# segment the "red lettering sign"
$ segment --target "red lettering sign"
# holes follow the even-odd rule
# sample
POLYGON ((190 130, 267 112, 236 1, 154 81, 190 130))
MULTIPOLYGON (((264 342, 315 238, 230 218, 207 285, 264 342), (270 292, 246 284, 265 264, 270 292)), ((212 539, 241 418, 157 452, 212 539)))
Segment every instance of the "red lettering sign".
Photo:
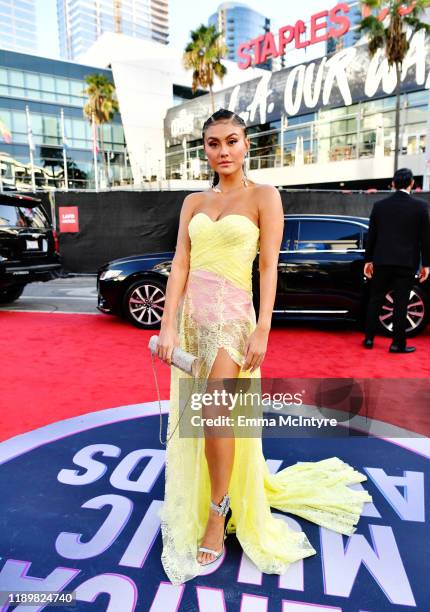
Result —
MULTIPOLYGON (((416 0, 415 0, 408 6, 400 5, 396 11, 402 16, 409 14, 412 12, 416 5, 416 0)), ((389 8, 383 8, 376 17, 379 21, 383 21, 389 12, 389 8)), ((362 7, 362 17, 369 17, 372 13, 372 9, 364 4, 362 7)))
POLYGON ((79 222, 78 209, 77 205, 72 207, 59 207, 59 229, 61 233, 72 232, 79 232, 79 222))
POLYGON ((285 25, 278 30, 277 41, 272 31, 266 34, 240 44, 237 50, 239 68, 246 69, 252 65, 257 65, 264 62, 270 57, 277 57, 285 54, 287 45, 294 42, 294 47, 298 49, 305 48, 310 45, 325 41, 330 37, 337 38, 342 36, 349 30, 350 21, 347 15, 351 7, 342 1, 329 11, 322 11, 311 16, 309 29, 302 20, 298 20, 294 25, 285 25), (327 30, 329 20, 332 26, 327 30))

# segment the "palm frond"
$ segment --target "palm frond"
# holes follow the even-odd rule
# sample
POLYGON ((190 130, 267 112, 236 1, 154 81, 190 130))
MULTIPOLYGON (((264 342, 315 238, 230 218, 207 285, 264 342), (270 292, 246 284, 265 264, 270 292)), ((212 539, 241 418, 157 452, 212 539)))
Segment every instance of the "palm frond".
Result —
POLYGON ((186 45, 182 59, 185 68, 193 71, 192 82, 192 91, 195 92, 198 87, 211 89, 213 85, 215 76, 222 78, 227 70, 221 63, 222 59, 227 53, 227 48, 222 40, 222 32, 217 32, 214 26, 208 26, 201 24, 198 28, 190 33, 191 41, 186 45))

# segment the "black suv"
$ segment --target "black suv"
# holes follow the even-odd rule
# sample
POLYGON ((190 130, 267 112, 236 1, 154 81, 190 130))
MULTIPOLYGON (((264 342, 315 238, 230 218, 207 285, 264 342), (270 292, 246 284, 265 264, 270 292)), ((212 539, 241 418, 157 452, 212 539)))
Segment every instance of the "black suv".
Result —
POLYGON ((10 303, 18 298, 22 293, 26 284, 37 281, 46 281, 56 278, 60 275, 61 266, 57 236, 51 225, 39 199, 21 195, 0 193, 0 304, 10 303))
MULTIPOLYGON (((286 214, 285 219, 284 234, 279 256, 277 292, 273 312, 273 319, 294 320, 342 320, 359 321, 363 319, 368 299, 368 282, 363 273, 365 251, 369 219, 364 217, 335 215, 301 214, 286 214)), ((101 312, 124 315, 135 325, 142 328, 154 328, 158 326, 163 312, 166 283, 174 253, 169 251, 128 257, 112 261, 101 268, 98 273, 98 307, 101 312)), ((427 322, 430 305, 430 281, 420 284, 417 280, 409 299, 407 335, 412 336, 422 331, 427 322)), ((393 323, 392 292, 386 294, 379 318, 379 330, 391 336, 393 323)), ((259 285, 258 254, 254 262, 253 279, 253 296, 255 308, 258 314, 259 285)))

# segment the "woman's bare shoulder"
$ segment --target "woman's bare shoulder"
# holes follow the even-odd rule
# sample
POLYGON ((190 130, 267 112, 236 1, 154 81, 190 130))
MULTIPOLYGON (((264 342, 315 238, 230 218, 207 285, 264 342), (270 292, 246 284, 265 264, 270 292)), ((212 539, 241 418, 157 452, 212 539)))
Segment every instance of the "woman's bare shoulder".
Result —
POLYGON ((189 213, 193 213, 194 210, 210 195, 211 191, 207 190, 208 191, 194 192, 190 193, 184 198, 183 205, 183 210, 189 213))
POLYGON ((279 194, 279 192, 278 188, 272 185, 268 184, 264 184, 254 183, 253 186, 259 194, 279 194))

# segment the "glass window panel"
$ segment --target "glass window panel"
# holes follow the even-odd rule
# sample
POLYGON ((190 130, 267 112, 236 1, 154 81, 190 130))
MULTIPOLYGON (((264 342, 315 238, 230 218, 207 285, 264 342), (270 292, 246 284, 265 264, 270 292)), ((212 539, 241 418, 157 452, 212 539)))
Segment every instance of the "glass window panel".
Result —
POLYGON ((283 250, 292 250, 294 245, 293 244, 293 240, 297 230, 297 225, 299 223, 295 220, 287 219, 284 225, 284 231, 281 248, 283 250))
POLYGON ((55 90, 55 82, 54 77, 46 75, 41 75, 41 88, 46 92, 54 92, 55 90))
POLYGON ((299 250, 312 250, 337 251, 352 250, 360 248, 360 243, 361 231, 358 225, 348 223, 320 221, 308 220, 310 221, 300 221, 298 247, 299 250))
POLYGON ((7 74, 7 70, 3 68, 0 68, 0 84, 6 85, 8 82, 7 74))
POLYGON ((408 102, 411 104, 427 104, 428 102, 429 95, 428 90, 423 90, 425 91, 420 91, 409 93, 407 95, 408 102))
POLYGON ((8 71, 9 75, 9 84, 16 87, 23 88, 24 88, 24 73, 19 71, 11 70, 8 71))
POLYGON ((70 96, 66 94, 58 94, 57 92, 56 97, 57 102, 65 104, 69 104, 71 100, 70 101, 70 96))
POLYGON ((42 91, 40 96, 43 101, 54 102, 56 102, 56 96, 55 92, 46 92, 44 91, 43 93, 42 91))
POLYGON ((15 227, 40 228, 47 228, 48 222, 40 207, 27 208, 19 206, 10 206, 2 205, 0 208, 0 225, 15 227))
POLYGON ((25 80, 27 89, 31 89, 38 90, 40 89, 40 79, 38 74, 30 73, 26 73, 25 76, 25 80))
POLYGON ((37 114, 32 113, 31 116, 31 122, 32 130, 34 135, 43 134, 43 127, 42 116, 37 114))
POLYGON ((44 116, 43 119, 43 134, 47 136, 58 136, 59 134, 59 122, 56 117, 48 116, 44 116))
POLYGON ((83 94, 83 89, 85 88, 85 84, 81 81, 73 80, 71 80, 69 84, 70 89, 70 93, 77 96, 82 96, 83 94))
POLYGON ((104 125, 100 127, 99 133, 101 133, 101 128, 103 131, 103 139, 105 143, 111 143, 112 141, 112 134, 111 125, 109 124, 104 124, 104 125))
POLYGON ((427 129, 427 127, 426 123, 415 123, 417 124, 407 125, 405 127, 405 133, 411 133, 415 134, 426 133, 427 129))
POLYGON ((85 139, 86 137, 85 122, 82 120, 73 119, 72 121, 73 131, 73 138, 81 139, 85 139))
POLYGON ((112 126, 113 136, 113 141, 116 143, 123 144, 124 142, 124 134, 122 126, 115 124, 112 126))
POLYGON ((421 122, 426 121, 427 117, 427 106, 420 106, 422 107, 408 108, 406 112, 406 121, 408 124, 421 122))
POLYGON ((341 135, 345 133, 346 129, 346 122, 344 121, 336 121, 332 123, 331 127, 331 131, 332 135, 341 135))
POLYGON ((59 78, 58 76, 55 80, 55 82, 56 92, 60 94, 69 94, 70 89, 69 84, 69 80, 64 78, 59 78))
POLYGON ((26 123, 26 116, 24 112, 19 111, 13 113, 13 131, 16 132, 25 132, 25 134, 27 130, 26 123))

